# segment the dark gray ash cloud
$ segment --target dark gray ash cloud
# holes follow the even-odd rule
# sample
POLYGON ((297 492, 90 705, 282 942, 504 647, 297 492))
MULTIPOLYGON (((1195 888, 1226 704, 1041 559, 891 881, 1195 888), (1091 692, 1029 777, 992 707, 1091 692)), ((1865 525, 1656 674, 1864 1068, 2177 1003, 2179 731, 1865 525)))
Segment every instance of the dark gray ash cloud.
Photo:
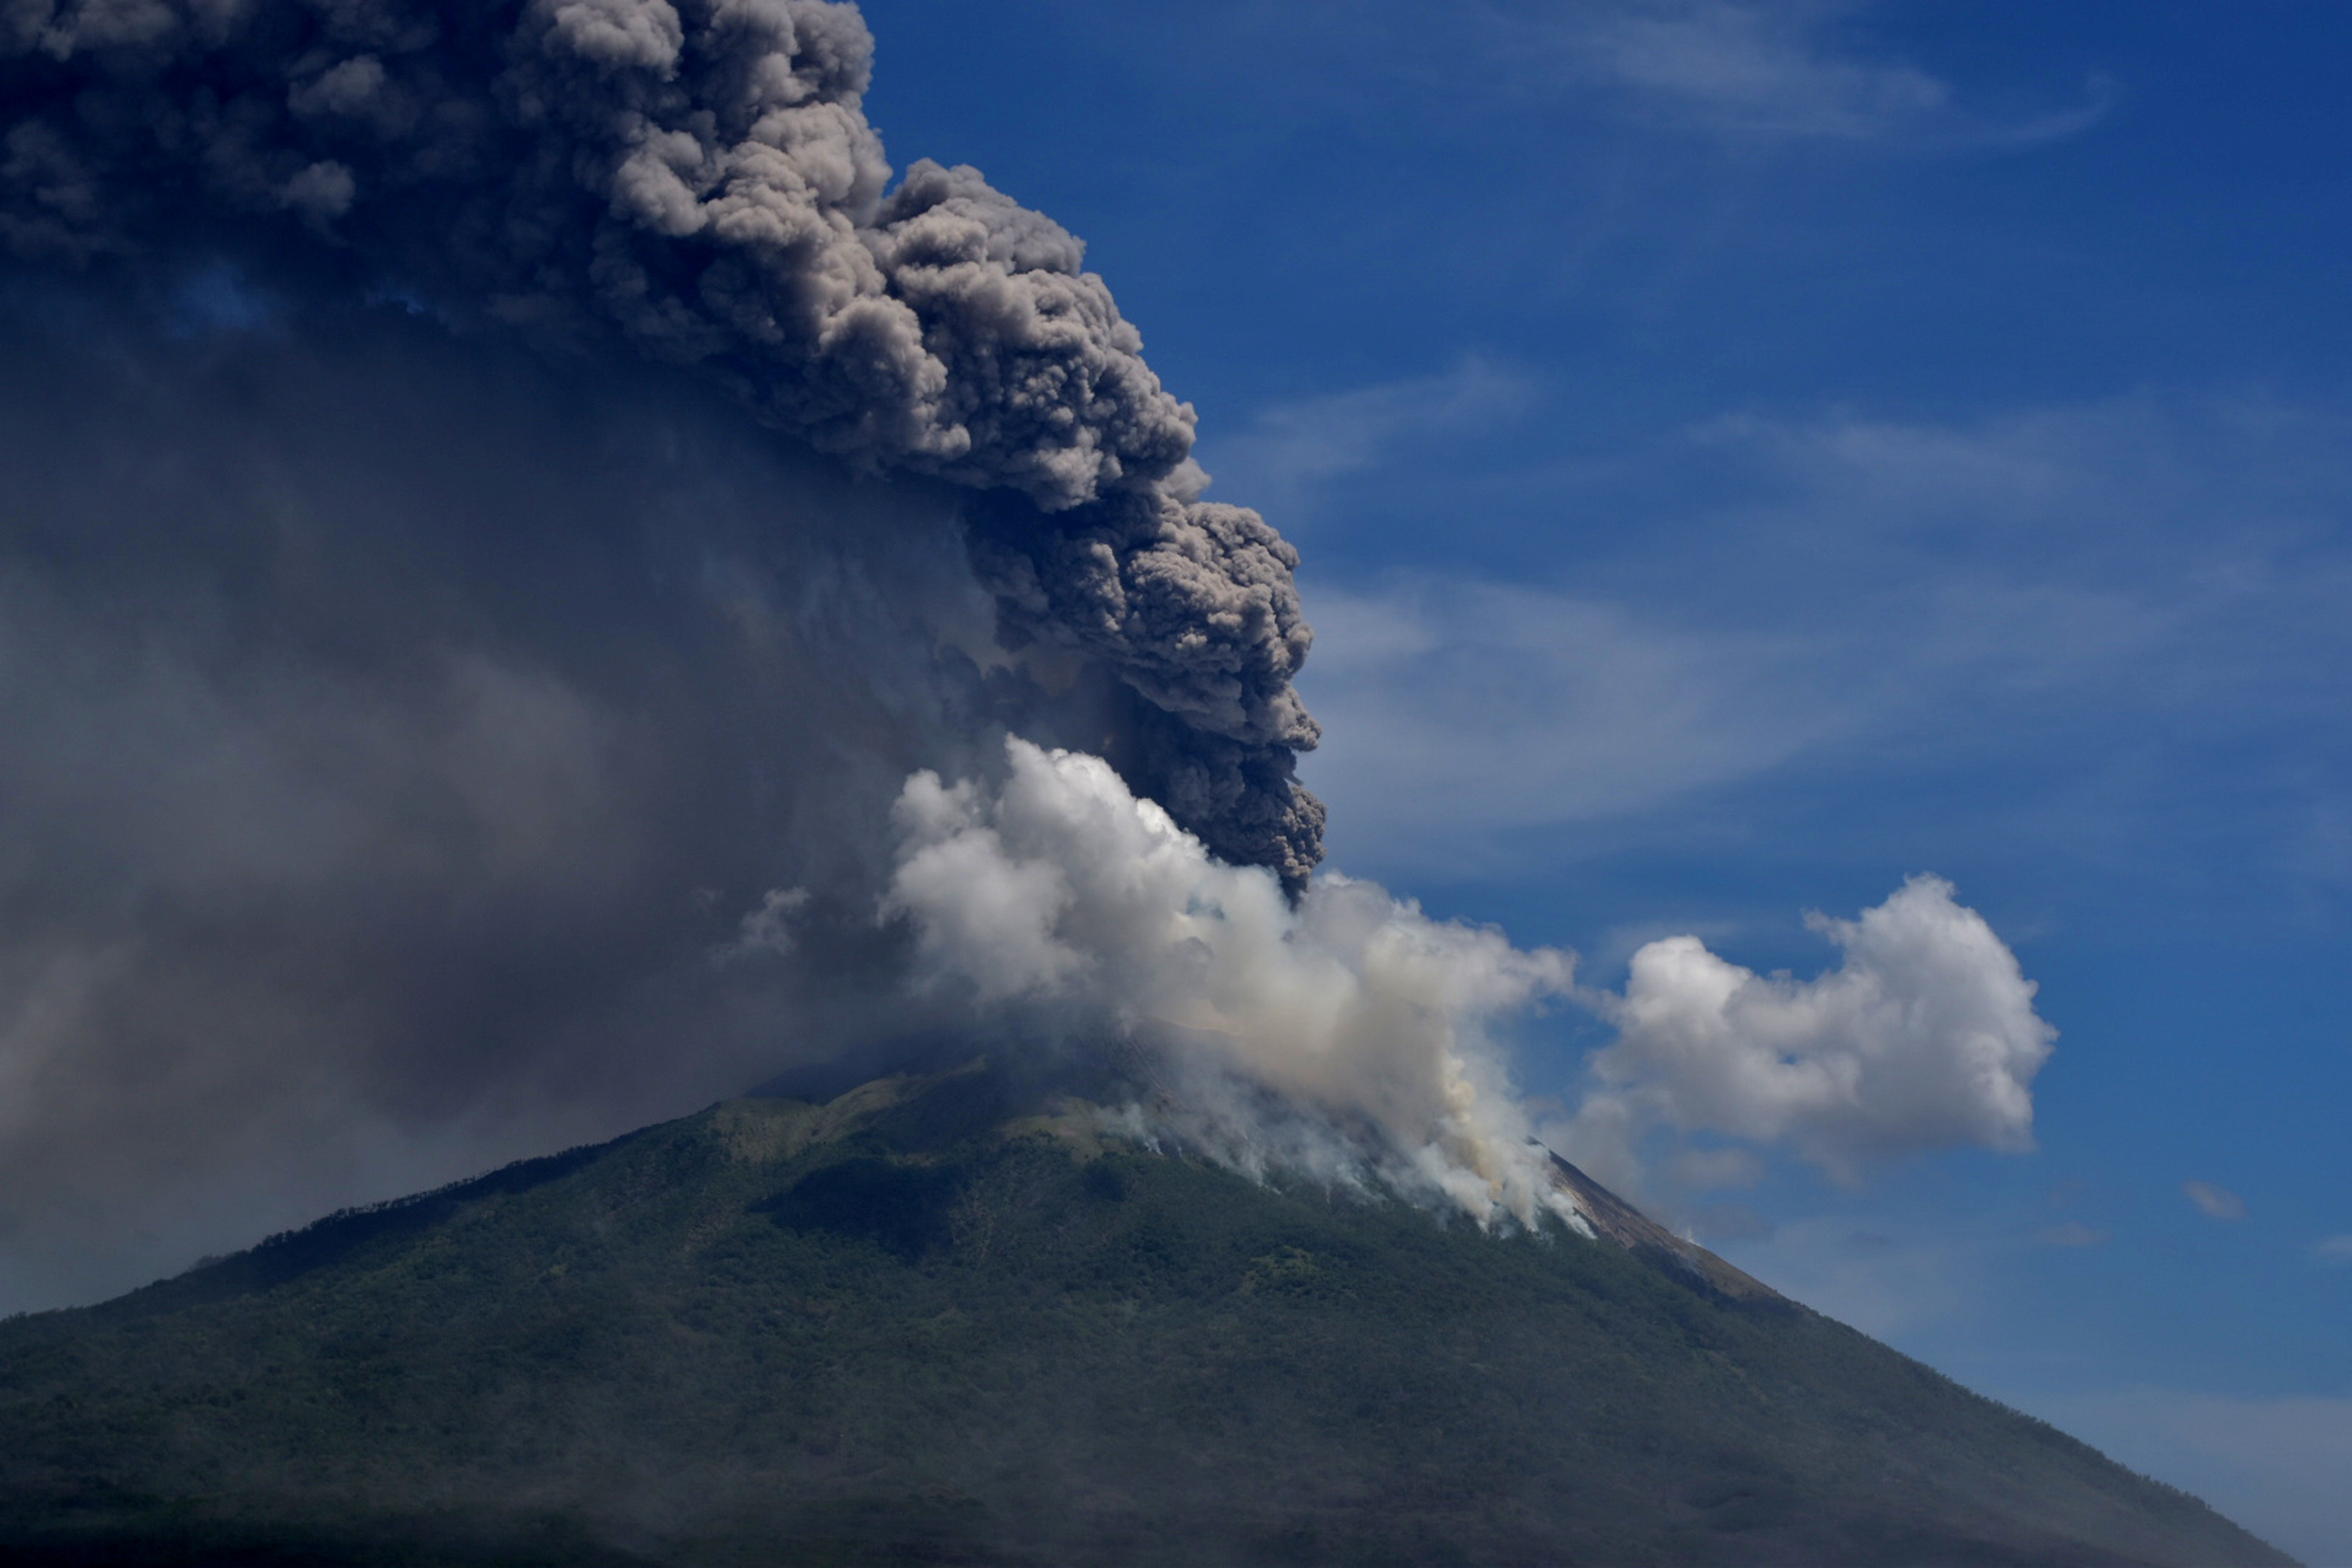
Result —
POLYGON ((993 604, 963 562, 953 490, 934 481, 865 480, 776 438, 692 377, 580 375, 394 312, 284 318, 211 279, 162 322, 110 294, 18 283, 0 292, 0 1310, 100 1294, 344 1203, 398 1192, 704 1104, 801 1061, 933 1023, 898 984, 901 940, 873 917, 891 858, 887 808, 909 770, 984 760, 1007 729, 1079 739, 1102 730, 1119 690, 1100 674, 1048 692, 992 643, 993 604))
POLYGON ((861 113, 872 42, 855 7, 810 0, 537 0, 471 10, 352 0, 11 0, 0 12, 0 235, 18 256, 118 270, 223 251, 313 287, 412 300, 461 329, 513 330, 556 352, 593 354, 613 344, 716 381, 768 423, 863 469, 930 476, 982 493, 987 521, 972 553, 1013 641, 1061 646, 1106 665, 1139 700, 1118 761, 1221 853, 1275 868, 1295 890, 1319 858, 1322 813, 1290 766, 1318 733, 1289 685, 1310 641, 1291 577, 1296 557, 1254 512, 1200 500, 1192 409, 1165 392, 1074 236, 989 186, 977 171, 918 161, 893 190, 880 141, 861 113))

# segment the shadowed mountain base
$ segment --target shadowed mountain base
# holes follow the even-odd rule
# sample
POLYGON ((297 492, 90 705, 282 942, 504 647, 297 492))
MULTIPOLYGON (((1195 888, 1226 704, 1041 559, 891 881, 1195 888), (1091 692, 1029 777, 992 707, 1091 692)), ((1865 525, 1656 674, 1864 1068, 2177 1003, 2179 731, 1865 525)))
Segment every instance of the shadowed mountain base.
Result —
POLYGON ((1416 1207, 1234 1174, 1099 1137, 1082 1106, 1023 1106, 1001 1078, 979 1071, 870 1082, 830 1103, 751 1098, 419 1198, 341 1216, 103 1305, 0 1324, 0 1554, 22 1564, 1410 1564, 2165 1565, 2266 1568, 2289 1562, 2201 1505, 1764 1289, 1570 1174, 1603 1234, 1491 1235, 1416 1207))

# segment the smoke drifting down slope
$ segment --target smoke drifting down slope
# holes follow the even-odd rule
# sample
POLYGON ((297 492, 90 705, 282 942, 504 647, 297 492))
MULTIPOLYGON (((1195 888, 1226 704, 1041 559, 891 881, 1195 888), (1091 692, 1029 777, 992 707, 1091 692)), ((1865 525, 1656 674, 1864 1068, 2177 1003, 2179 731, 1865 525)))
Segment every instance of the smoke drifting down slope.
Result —
POLYGON ((885 907, 916 922, 920 962, 932 979, 960 980, 982 1005, 1024 1004, 1052 1018, 1062 1035, 1160 1034, 1178 1091, 1151 1113, 1194 1143, 1250 1171, 1280 1162, 1360 1186, 1375 1180, 1452 1200, 1484 1222, 1507 1216, 1531 1226, 1543 1210, 1582 1224, 1508 1089, 1490 1025, 1571 988, 1573 960, 1557 950, 1517 951, 1496 932, 1434 921, 1374 886, 1327 873, 1294 907, 1264 872, 1220 863, 1151 802, 1135 800, 1099 758, 1008 741, 1009 776, 1000 788, 944 783, 928 770, 909 779, 896 809, 904 843, 885 907), (1324 1119, 1267 1113, 1266 1089, 1276 1107, 1315 1106, 1373 1134, 1351 1145, 1324 1119))
POLYGON ((2031 1146, 2032 1084, 2055 1033, 2038 1018, 2013 955, 1940 879, 1916 877, 1855 922, 1812 920, 1846 950, 1842 967, 1811 981, 1756 977, 1683 936, 1652 943, 1635 956, 1624 994, 1577 986, 1572 954, 1516 947, 1500 931, 1435 919, 1373 883, 1327 872, 1294 904, 1263 870, 1222 864, 1153 803, 1135 799, 1100 759, 1012 739, 1002 782, 910 778, 895 810, 901 841, 884 909, 915 924, 919 979, 952 989, 974 1016, 1013 1015, 1030 1040, 1139 1038, 1150 1044, 1171 1091, 1130 1110, 1130 1132, 1161 1131, 1246 1172, 1286 1165, 1339 1182, 1418 1193, 1487 1225, 1549 1213, 1586 1227, 1507 1071, 1511 1027, 1544 1007, 1569 1003, 1617 1025, 1620 1038, 1591 1059, 1591 1081, 1577 1114, 1542 1135, 1638 1188, 1645 1143, 1685 1134, 1786 1145, 1850 1181, 1875 1164, 1925 1149, 1969 1145, 2011 1150, 2031 1146))

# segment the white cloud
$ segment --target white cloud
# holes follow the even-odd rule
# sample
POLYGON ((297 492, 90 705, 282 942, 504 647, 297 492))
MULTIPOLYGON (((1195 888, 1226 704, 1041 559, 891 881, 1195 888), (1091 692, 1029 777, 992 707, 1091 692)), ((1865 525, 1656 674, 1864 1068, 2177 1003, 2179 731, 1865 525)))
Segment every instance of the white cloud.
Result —
POLYGON ((1783 1293, 1824 1315, 1885 1341, 1897 1342, 1931 1325, 1967 1316, 1980 1307, 1990 1273, 1986 1264, 1991 1249, 1983 1238, 1943 1228, 1918 1232, 1880 1216, 1860 1222, 1851 1217, 1826 1215, 1784 1223, 1752 1239, 1727 1240, 1725 1251, 1739 1267, 1783 1293))
POLYGON ((1415 578, 1365 593, 1318 590, 1310 601, 1318 646, 1300 685, 1326 727, 1323 746, 1307 760, 1307 781, 1332 800, 1340 830, 1407 864, 1475 859, 1486 829, 1601 820, 1756 774, 1851 727, 1856 718, 1844 692, 1801 677, 1822 655, 1804 633, 1693 630, 1601 601, 1518 586, 1415 578))
POLYGON ((1011 1010, 1031 1031, 1082 1041, 1130 1034, 1159 1042, 1181 1084, 1152 1119, 1246 1170, 1289 1164, 1347 1180, 1371 1176, 1445 1197, 1481 1218, 1569 1211, 1507 1082, 1493 1026, 1571 988, 1573 958, 1562 952, 1517 949, 1497 931, 1433 920, 1372 884, 1326 873, 1294 908, 1267 871, 1220 863, 1152 801, 1137 800, 1101 758, 1012 741, 1003 781, 945 783, 927 770, 908 780, 896 814, 903 842, 884 912, 911 922, 929 984, 964 987, 982 1008, 1011 1010), (1368 1151, 1337 1131, 1343 1124, 1377 1129, 1380 1145, 1368 1151))
POLYGON ((1640 1192, 1653 1131, 1693 1136, 1663 1167, 1681 1194, 1754 1185, 1763 1175, 1759 1149, 1784 1146, 1849 1183, 1877 1161, 1957 1144, 2015 1151, 2032 1146, 2032 1083, 2055 1033, 2033 1013, 2034 988, 1980 915, 1954 903, 1950 884, 1921 875, 1855 920, 1810 919, 1845 955, 1839 967, 1810 982, 1755 975, 1683 936, 1650 942, 1634 956, 1624 994, 1575 988, 1570 954, 1516 948, 1500 931, 1434 920, 1373 884, 1326 872, 1294 908, 1266 872, 1219 863, 1151 801, 1136 800, 1101 758, 1012 741, 1001 781, 909 778, 896 811, 902 844, 883 913, 912 925, 925 985, 951 987, 1034 1036, 1080 1041, 1134 1036, 1166 1051, 1177 1092, 1152 1114, 1245 1169, 1284 1165, 1444 1193, 1481 1218, 1552 1202, 1528 1108, 1511 1092, 1500 1027, 1553 998, 1572 998, 1617 1026, 1618 1039, 1591 1058, 1591 1093, 1544 1137, 1603 1179, 1640 1192), (1381 1146, 1370 1153, 1326 1134, 1340 1124, 1378 1129, 1381 1146))
POLYGON ((1822 36, 1822 8, 1816 5, 1727 4, 1720 0, 1685 0, 1606 9, 1589 24, 1581 40, 1595 64, 1626 85, 1660 96, 1727 128, 1795 136, 1869 137, 1904 120, 1943 110, 1953 96, 1948 84, 1906 62, 1841 57, 1828 50, 1822 36))
POLYGON ((2352 1233, 2331 1235, 2314 1243, 2311 1249, 2315 1259, 2325 1263, 2338 1265, 2352 1263, 2352 1233))
POLYGON ((1298 514, 1314 510, 1314 486, 1340 477, 1377 468, 1416 448, 1460 433, 1505 424, 1528 411, 1536 394, 1535 382, 1524 373, 1472 354, 1442 373, 1396 379, 1276 404, 1260 410, 1245 429, 1213 444, 1218 495, 1241 498, 1295 527, 1298 514))
POLYGON ((1301 687, 1327 725, 1326 748, 1305 760, 1307 781, 1331 803, 1338 848, 1401 872, 1515 855, 1512 834, 1537 827, 1562 860, 1609 847, 1695 794, 1822 779, 1842 795, 1900 765, 1907 777, 2003 779, 2000 821, 1977 805, 1945 831, 2043 836, 2049 852, 2103 860, 2152 878, 2187 864, 2189 791, 2221 787, 2212 758, 2229 755, 2240 809, 2192 813, 2208 834, 2230 834, 2232 861, 2294 882, 2352 881, 2352 841, 2340 797, 2318 774, 2266 775, 2269 755, 2309 757, 2311 737, 2338 735, 2352 646, 2352 558, 2333 521, 2352 507, 2352 480, 2336 456, 2352 438, 2352 417, 2252 398, 2128 398, 1956 424, 1908 423, 1835 413, 1802 422, 1744 417, 1709 421, 1575 479, 1557 505, 1621 524, 1569 535, 1559 584, 1426 574, 1338 591, 1310 581, 1307 607, 1319 634, 1301 687))
POLYGON ((1987 116, 1964 108, 1950 83, 1906 59, 1870 48, 1854 24, 1868 6, 1854 0, 1623 0, 1574 8, 1546 25, 1550 37, 1586 74, 1613 86, 1654 116, 1742 140, 1809 140, 1943 146, 2029 145, 2073 134, 2098 120, 2113 92, 2105 78, 2092 78, 2081 103, 2022 117, 1987 116))
POLYGON ((2111 1232, 2087 1226, 2076 1221, 2067 1221, 2037 1232, 2036 1239, 2044 1245, 2071 1249, 2091 1249, 2105 1245, 2112 1238, 2111 1232))
POLYGON ((2048 1056, 2056 1032, 2033 1011, 2035 987, 1981 915, 1955 903, 1949 883, 1920 875, 1852 923, 1816 915, 1808 922, 1844 951, 1840 967, 1811 981, 1759 974, 1716 956, 1694 936, 1656 940, 1635 953, 1623 996, 1587 993, 1620 1030, 1619 1039, 1590 1061, 1598 1088, 1578 1120, 1589 1137, 1617 1139, 1655 1125, 1787 1145, 1838 1179, 1852 1182, 1871 1164, 1920 1150, 1966 1145, 2015 1152, 2032 1147, 2031 1082, 2048 1056))
POLYGON ((2182 1182, 2182 1193, 2207 1218, 2231 1222, 2242 1218, 2246 1211, 2243 1200, 2237 1194, 2201 1180, 2191 1179, 2182 1182))

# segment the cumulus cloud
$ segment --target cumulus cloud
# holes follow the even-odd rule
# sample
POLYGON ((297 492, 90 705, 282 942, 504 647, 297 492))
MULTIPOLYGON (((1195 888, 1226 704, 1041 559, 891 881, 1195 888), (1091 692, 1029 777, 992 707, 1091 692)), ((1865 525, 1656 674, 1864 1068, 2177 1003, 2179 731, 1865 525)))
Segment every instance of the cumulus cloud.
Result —
POLYGON ((883 912, 910 925, 927 981, 1066 1041, 1126 1038, 1164 1052, 1163 1084, 1181 1089, 1148 1105, 1149 1115, 1252 1169, 1286 1162, 1447 1195, 1481 1217, 1550 1202, 1528 1109, 1509 1090, 1505 1025, 1552 999, 1573 1000, 1617 1026, 1617 1039, 1589 1060, 1592 1088, 1571 1116, 1544 1134, 1605 1179, 1643 1186, 1647 1135, 1661 1127, 1696 1137, 1666 1161, 1664 1176, 1679 1191, 1750 1186, 1763 1176, 1759 1149, 1788 1147, 1844 1182, 1896 1155, 1962 1144, 2015 1152, 2032 1147, 2032 1083, 2054 1039, 2009 949, 1942 880, 1919 876, 1855 921, 1811 920, 1845 955, 1839 968, 1809 982, 1754 975, 1685 936, 1649 943, 1635 956, 1623 994, 1575 988, 1571 955, 1515 948, 1499 931, 1434 921, 1371 883, 1325 872, 1294 908, 1263 871, 1223 864, 1097 758, 1011 739, 1002 777, 950 783, 928 770, 909 779, 895 810, 901 844, 883 912), (1278 1105, 1316 1107, 1323 1121, 1308 1129, 1278 1105))
POLYGON ((1135 798, 1100 758, 1008 740, 1002 779, 948 782, 929 770, 909 779, 896 808, 902 843, 884 912, 913 926, 922 971, 985 1008, 1012 1009, 1066 1040, 1123 1037, 1150 1047, 1169 1092, 1136 1104, 1143 1124, 1252 1170, 1280 1163, 1442 1197, 1482 1219, 1574 1214, 1505 1078, 1497 1027, 1572 988, 1573 959, 1560 951, 1516 949, 1499 932, 1434 920, 1374 885, 1326 873, 1294 907, 1268 872, 1221 863, 1154 803, 1135 798))
POLYGON ((1654 1125, 1785 1145, 1843 1182, 1879 1162, 1922 1149, 1970 1145, 2011 1152, 2032 1147, 2031 1082, 2049 1055, 2056 1032, 2033 1011, 2035 987, 1980 915, 1956 903, 1951 883, 1923 874, 1852 922, 1814 915, 1808 923, 1843 951, 1840 967, 1810 981, 1759 974, 1717 956, 1695 936, 1664 937, 1636 951, 1623 994, 1594 993, 1591 1002, 1619 1028, 1619 1039, 1591 1060, 1597 1088, 1569 1131, 1570 1139, 1622 1150, 1654 1125))
POLYGON ((2245 1217, 2246 1207, 2243 1199, 2237 1194, 2202 1180, 2191 1179, 2182 1182, 2181 1192, 2200 1212, 2210 1218, 2233 1222, 2245 1217))

